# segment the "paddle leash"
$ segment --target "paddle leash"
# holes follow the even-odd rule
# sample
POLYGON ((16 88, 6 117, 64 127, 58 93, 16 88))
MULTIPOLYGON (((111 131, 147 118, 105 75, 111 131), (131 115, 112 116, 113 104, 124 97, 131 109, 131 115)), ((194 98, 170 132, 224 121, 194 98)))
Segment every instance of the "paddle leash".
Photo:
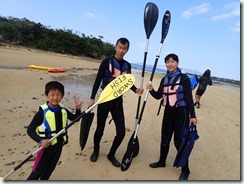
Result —
MULTIPOLYGON (((60 131, 54 136, 50 139, 49 140, 50 142, 62 134, 75 123, 85 114, 89 113, 91 110, 99 104, 115 99, 122 95, 132 87, 135 82, 135 78, 133 75, 129 74, 123 74, 117 77, 107 85, 101 93, 96 103, 95 103, 86 110, 81 113, 76 119, 71 122, 64 128, 60 131)), ((3 177, 0 177, 0 180, 5 180, 13 173, 17 170, 24 164, 34 156, 40 151, 45 148, 41 147, 40 147, 30 155, 24 160, 20 163, 13 169, 3 177)))
MULTIPOLYGON (((132 141, 128 143, 127 149, 123 157, 121 165, 121 169, 122 171, 126 171, 130 166, 132 162, 132 161, 136 154, 134 153, 138 153, 139 145, 138 146, 139 142, 137 136, 137 135, 142 118, 143 114, 146 104, 149 92, 149 89, 147 89, 143 104, 141 110, 137 125, 135 131, 130 139, 132 141)), ((164 15, 162 22, 162 33, 161 37, 160 46, 158 52, 156 56, 155 62, 151 73, 149 84, 152 84, 153 79, 157 65, 160 55, 162 48, 163 43, 168 33, 169 28, 171 20, 171 15, 169 11, 167 10, 164 15)))

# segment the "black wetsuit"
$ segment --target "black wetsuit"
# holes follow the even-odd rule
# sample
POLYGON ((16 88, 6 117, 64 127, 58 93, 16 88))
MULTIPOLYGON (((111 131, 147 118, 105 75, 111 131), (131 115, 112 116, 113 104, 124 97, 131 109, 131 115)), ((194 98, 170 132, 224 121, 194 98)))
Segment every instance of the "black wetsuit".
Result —
MULTIPOLYGON (((47 148, 45 148, 38 152, 36 158, 35 163, 33 167, 32 173, 30 175, 27 179, 28 180, 48 180, 55 168, 61 155, 63 145, 67 143, 67 140, 64 144, 64 140, 62 135, 61 135, 57 137, 57 143, 53 145, 51 145, 47 148)), ((40 107, 38 112, 36 113, 28 127, 27 132, 30 137, 39 144, 43 138, 39 136, 36 132, 36 128, 42 124, 44 116, 43 109, 40 107)), ((55 115, 56 128, 57 132, 61 131, 63 129, 62 124, 62 115, 61 108, 58 106, 57 108, 53 108, 55 115)), ((67 116, 69 120, 74 120, 79 116, 81 112, 80 110, 76 110, 76 111, 75 115, 66 109, 67 113, 67 116)))
MULTIPOLYGON (((120 97, 119 97, 115 99, 98 105, 97 110, 97 127, 94 136, 94 152, 98 154, 100 147, 100 142, 103 135, 104 130, 107 117, 108 117, 108 113, 111 112, 112 117, 115 124, 116 130, 116 135, 113 141, 112 146, 110 150, 110 155, 114 155, 119 146, 123 140, 123 139, 125 135, 125 121, 123 107, 123 99, 121 95, 120 97)), ((110 58, 106 58, 108 59, 103 60, 99 68, 97 76, 93 86, 91 97, 91 99, 95 99, 95 96, 99 88, 102 81, 105 76, 105 72, 109 70, 109 62, 110 58)), ((125 60, 121 60, 119 61, 117 60, 119 64, 120 64, 120 68, 124 68, 122 66, 127 62, 128 66, 128 73, 131 73, 131 64, 126 61, 125 60)), ((134 85, 130 88, 135 92, 136 91, 136 87, 134 85)))
POLYGON ((201 96, 203 95, 207 87, 207 85, 210 85, 211 87, 212 83, 212 79, 209 77, 205 76, 201 76, 199 80, 199 84, 198 88, 196 92, 196 95, 201 96))
MULTIPOLYGON (((196 118, 195 113, 193 101, 192 94, 191 86, 189 78, 184 74, 181 74, 180 86, 181 85, 182 85, 184 90, 184 95, 186 103, 186 106, 178 107, 170 107, 168 101, 165 107, 163 119, 162 123, 161 136, 160 153, 160 157, 159 162, 165 164, 167 156, 169 151, 170 143, 173 134, 174 132, 174 144, 177 150, 179 149, 180 143, 184 128, 189 126, 189 118, 196 118)), ((149 93, 156 99, 161 99, 163 93, 164 78, 163 78, 157 91, 153 90, 149 93)), ((186 164, 183 168, 183 170, 188 171, 189 171, 188 164, 188 160, 186 164)))

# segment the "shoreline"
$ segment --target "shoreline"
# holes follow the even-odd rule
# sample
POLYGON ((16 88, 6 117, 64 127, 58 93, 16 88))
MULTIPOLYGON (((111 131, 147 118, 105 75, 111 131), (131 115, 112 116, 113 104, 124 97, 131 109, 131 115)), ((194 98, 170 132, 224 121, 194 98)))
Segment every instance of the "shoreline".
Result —
MULTIPOLYGON (((12 49, 21 50, 25 50, 37 52, 41 52, 53 55, 70 58, 76 59, 89 61, 99 63, 103 60, 100 59, 95 59, 90 57, 82 56, 77 56, 66 54, 57 53, 48 51, 41 50, 29 47, 24 47, 19 45, 15 45, 13 44, 0 42, 0 48, 12 49)), ((240 87, 240 84, 236 84, 231 82, 227 82, 219 80, 213 79, 213 81, 215 84, 228 85, 235 87, 240 87)), ((131 63, 133 69, 142 71, 142 64, 135 63, 131 63), (135 66, 132 65, 137 65, 135 66)), ((155 74, 160 75, 164 75, 166 74, 161 72, 165 70, 163 69, 156 69, 155 74)), ((240 83, 240 80, 229 79, 218 77, 212 77, 215 78, 219 78, 223 80, 228 80, 235 81, 240 83)), ((151 73, 151 69, 149 70, 146 66, 145 73, 151 73)), ((153 65, 150 65, 149 68, 153 68, 153 65)))

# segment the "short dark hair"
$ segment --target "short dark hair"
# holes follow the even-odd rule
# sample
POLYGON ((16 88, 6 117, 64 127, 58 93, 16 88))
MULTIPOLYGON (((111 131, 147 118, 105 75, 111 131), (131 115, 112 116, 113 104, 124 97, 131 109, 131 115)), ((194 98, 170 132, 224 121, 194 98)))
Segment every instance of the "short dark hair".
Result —
POLYGON ((60 91, 62 94, 63 96, 64 94, 64 85, 57 81, 52 81, 48 82, 45 86, 45 94, 48 95, 48 94, 51 90, 55 90, 55 89, 60 91))
POLYGON ((176 61, 179 62, 179 59, 177 55, 172 53, 170 54, 168 54, 165 58, 164 60, 166 64, 166 61, 170 59, 171 58, 176 61))
POLYGON ((119 38, 116 43, 116 47, 117 46, 119 42, 123 44, 124 46, 127 42, 128 45, 128 49, 129 49, 130 43, 128 39, 123 37, 121 38, 119 38))

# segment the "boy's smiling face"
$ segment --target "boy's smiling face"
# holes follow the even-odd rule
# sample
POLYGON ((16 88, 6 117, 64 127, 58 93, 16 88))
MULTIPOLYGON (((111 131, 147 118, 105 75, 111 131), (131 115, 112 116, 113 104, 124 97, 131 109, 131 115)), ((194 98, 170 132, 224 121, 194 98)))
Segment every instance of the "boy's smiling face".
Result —
POLYGON ((51 89, 47 95, 45 95, 47 99, 49 102, 48 106, 49 105, 51 107, 57 107, 61 100, 62 100, 63 96, 62 92, 57 89, 52 89, 52 91, 51 89))

